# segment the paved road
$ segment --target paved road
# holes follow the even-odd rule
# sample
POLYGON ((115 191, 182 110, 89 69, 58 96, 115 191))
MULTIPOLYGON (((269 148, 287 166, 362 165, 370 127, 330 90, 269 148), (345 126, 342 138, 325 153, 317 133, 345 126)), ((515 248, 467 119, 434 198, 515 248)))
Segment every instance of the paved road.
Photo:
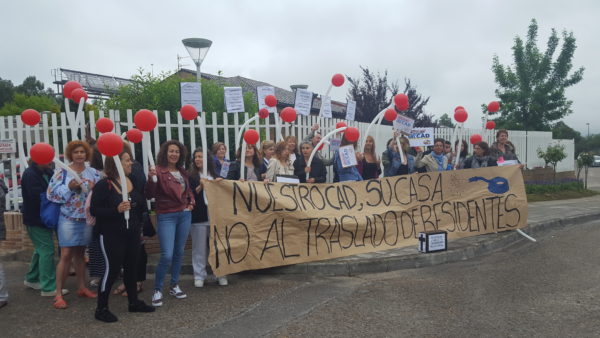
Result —
MULTIPOLYGON (((53 310, 49 299, 43 299, 31 290, 26 290, 21 284, 25 267, 23 263, 15 262, 4 263, 9 277, 11 303, 0 311, 0 337, 38 336, 88 336, 93 337, 126 336, 352 336, 411 336, 485 337, 510 336, 563 337, 572 336, 587 337, 600 336, 600 249, 600 220, 553 231, 538 237, 538 243, 521 242, 503 251, 468 261, 425 268, 350 277, 315 277, 304 275, 266 275, 246 273, 232 277, 229 287, 209 285, 203 289, 193 289, 188 275, 181 284, 190 296, 185 300, 167 299, 166 305, 153 314, 130 314, 126 312, 126 300, 118 295, 111 298, 111 307, 120 319, 118 323, 106 324, 95 321, 93 316, 94 301, 78 299, 73 295, 66 297, 71 307, 64 311, 53 310)), ((147 300, 151 294, 146 290, 142 295, 147 300)))

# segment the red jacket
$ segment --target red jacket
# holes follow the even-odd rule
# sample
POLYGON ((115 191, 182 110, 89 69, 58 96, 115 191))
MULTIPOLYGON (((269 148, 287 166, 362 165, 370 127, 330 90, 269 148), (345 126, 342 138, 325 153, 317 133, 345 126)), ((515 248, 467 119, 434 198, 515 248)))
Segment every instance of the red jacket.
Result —
POLYGON ((170 173, 168 168, 159 166, 156 166, 157 176, 157 184, 151 179, 148 180, 145 187, 145 194, 147 199, 155 198, 155 208, 157 214, 162 214, 182 211, 190 205, 195 205, 195 201, 190 186, 187 173, 182 169, 179 170, 185 181, 186 187, 185 191, 182 193, 180 184, 174 176, 170 173))

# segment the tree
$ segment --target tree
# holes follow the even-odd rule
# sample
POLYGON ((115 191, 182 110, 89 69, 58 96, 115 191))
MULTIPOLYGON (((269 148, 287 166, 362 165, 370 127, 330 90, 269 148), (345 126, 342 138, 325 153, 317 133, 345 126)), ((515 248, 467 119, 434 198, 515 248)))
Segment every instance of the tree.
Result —
POLYGON ((13 83, 9 80, 4 80, 0 77, 0 109, 7 102, 11 101, 13 99, 14 93, 14 88, 13 83))
POLYGON ((444 113, 438 120, 437 122, 440 127, 444 127, 453 128, 455 127, 455 125, 450 117, 447 113, 444 113))
POLYGON ((576 47, 576 40, 573 33, 562 32, 563 43, 560 52, 555 59, 554 55, 560 42, 556 30, 552 29, 547 44, 546 51, 542 53, 537 46, 538 26, 536 20, 532 19, 528 31, 526 43, 517 35, 513 48, 514 67, 501 65, 497 54, 493 58, 493 63, 492 67, 498 87, 495 92, 502 105, 498 113, 502 116, 495 120, 499 127, 510 129, 541 130, 551 130, 552 122, 572 113, 571 107, 572 101, 568 100, 565 94, 566 89, 582 81, 584 68, 582 67, 571 73, 572 67, 572 60, 576 47))
POLYGON ((592 154, 588 153, 581 153, 577 158, 577 169, 578 167, 577 176, 577 180, 579 180, 580 176, 581 170, 584 169, 584 188, 587 189, 588 175, 588 171, 589 167, 593 164, 594 160, 594 156, 592 154))
POLYGON ((15 93, 13 99, 9 102, 5 104, 0 110, 0 116, 19 115, 23 110, 31 108, 41 112, 45 111, 56 112, 60 112, 60 105, 52 98, 48 96, 31 96, 19 93, 15 93))
POLYGON ((551 164, 553 168, 554 174, 554 183, 556 183, 556 169, 557 163, 561 161, 567 157, 567 154, 565 153, 565 149, 564 145, 559 144, 555 145, 549 145, 545 151, 538 147, 537 153, 539 158, 545 160, 545 166, 551 164))
MULTIPOLYGON (((41 81, 37 80, 35 76, 28 76, 21 85, 14 88, 16 92, 30 96, 44 95, 48 95, 49 92, 44 91, 44 85, 41 81)), ((49 89, 50 93, 52 91, 49 89)))
MULTIPOLYGON (((363 122, 371 122, 380 111, 389 106, 393 96, 400 92, 398 82, 388 83, 387 70, 382 74, 371 72, 368 68, 361 66, 362 78, 354 78, 347 76, 350 86, 348 94, 348 99, 356 101, 356 109, 355 120, 363 122)), ((409 110, 401 113, 411 118, 415 119, 415 126, 435 126, 437 122, 433 121, 433 116, 425 114, 423 110, 425 106, 428 102, 429 98, 423 99, 412 85, 410 79, 405 79, 405 88, 403 92, 408 96, 410 105, 409 110)))

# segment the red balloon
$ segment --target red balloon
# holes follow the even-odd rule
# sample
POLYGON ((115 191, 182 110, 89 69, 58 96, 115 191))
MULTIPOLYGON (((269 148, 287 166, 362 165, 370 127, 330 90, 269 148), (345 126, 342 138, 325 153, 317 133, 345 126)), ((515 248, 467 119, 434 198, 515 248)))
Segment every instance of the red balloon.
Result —
POLYGON ((342 86, 344 84, 345 80, 345 78, 343 74, 338 74, 340 73, 333 75, 331 82, 332 82, 333 86, 338 87, 342 86))
POLYGON ((29 154, 32 160, 36 163, 40 165, 44 165, 49 163, 53 161, 55 156, 55 152, 54 148, 50 145, 46 143, 40 142, 42 143, 37 143, 33 145, 30 149, 29 154))
POLYGON ((193 120, 198 117, 198 113, 195 107, 191 105, 185 105, 180 109, 180 113, 183 119, 188 120, 188 121, 193 120))
POLYGON ((500 103, 497 101, 493 101, 488 104, 488 110, 490 113, 494 113, 498 111, 500 108, 500 103))
POLYGON ((491 130, 495 129, 496 125, 495 121, 487 121, 486 124, 486 129, 491 130))
POLYGON ((482 141, 482 136, 479 134, 472 134, 470 138, 470 142, 471 144, 475 144, 482 141))
POLYGON ((269 94, 271 95, 267 95, 264 100, 266 105, 270 107, 275 107, 277 104, 277 98, 273 95, 269 94))
POLYGON ((259 117, 260 118, 264 119, 269 117, 269 110, 266 108, 261 108, 258 113, 259 117))
POLYGON ((120 154, 123 148, 123 142, 120 136, 111 132, 102 134, 97 141, 97 148, 103 155, 108 156, 115 156, 120 154))
POLYGON ((138 129, 136 128, 132 128, 126 132, 127 139, 131 142, 133 143, 137 143, 141 142, 143 137, 143 133, 138 129))
POLYGON ((384 116, 383 116, 385 120, 390 121, 390 122, 395 120, 396 119, 398 115, 396 111, 395 110, 390 108, 385 111, 384 116))
POLYGON ((30 126, 34 126, 40 122, 41 117, 38 111, 37 111, 33 109, 25 109, 21 114, 21 119, 23 123, 30 126))
POLYGON ((137 128, 142 131, 147 132, 152 130, 156 127, 157 123, 157 118, 152 111, 145 109, 137 111, 134 117, 134 122, 137 128))
POLYGON ((81 84, 75 81, 67 81, 63 87, 63 96, 68 99, 72 98, 71 97, 71 94, 74 89, 82 88, 81 84))
POLYGON ((71 93, 71 98, 74 102, 79 103, 83 97, 85 103, 86 100, 87 102, 88 96, 88 95, 86 91, 80 88, 75 88, 71 93))
POLYGON ((456 112, 458 110, 464 110, 466 109, 462 106, 457 106, 454 111, 456 112))
POLYGON ((290 123, 296 120, 297 114, 295 109, 291 107, 286 107, 281 111, 280 116, 283 121, 290 123))
POLYGON ((344 122, 339 122, 337 123, 336 124, 335 130, 336 129, 338 129, 343 127, 347 127, 347 124, 344 122))
POLYGON ((462 123, 466 121, 468 117, 468 116, 467 112, 463 109, 459 109, 455 111, 454 118, 457 122, 462 123))
POLYGON ((105 117, 101 117, 103 118, 99 118, 96 122, 96 128, 99 132, 104 133, 111 132, 114 128, 114 123, 109 119, 105 117))
POLYGON ((357 128, 353 127, 348 127, 344 132, 344 138, 350 142, 355 142, 359 139, 360 135, 359 131, 357 128))
POLYGON ((256 144, 259 140, 259 134, 256 130, 252 129, 249 129, 244 132, 244 140, 249 144, 256 144))
POLYGON ((409 100, 407 95, 402 93, 401 93, 394 96, 394 102, 397 109, 401 111, 405 111, 408 110, 409 106, 409 100))

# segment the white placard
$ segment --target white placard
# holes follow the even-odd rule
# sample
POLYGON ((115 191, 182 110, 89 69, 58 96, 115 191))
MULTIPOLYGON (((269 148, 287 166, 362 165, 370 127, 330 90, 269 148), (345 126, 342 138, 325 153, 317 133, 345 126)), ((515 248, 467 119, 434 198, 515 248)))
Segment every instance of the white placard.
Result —
POLYGON ((321 117, 332 118, 332 113, 331 98, 328 96, 322 96, 321 99, 321 103, 320 114, 319 114, 321 117))
POLYGON ((244 112, 245 111, 242 91, 242 87, 224 87, 224 93, 226 109, 228 113, 244 112))
POLYGON ((224 161, 222 164, 220 173, 219 174, 220 177, 226 178, 228 174, 230 166, 230 162, 224 161))
POLYGON ((346 116, 346 120, 350 120, 353 121, 355 120, 356 102, 351 100, 348 100, 347 103, 346 116))
POLYGON ((409 137, 410 146, 413 147, 429 146, 433 146, 434 136, 433 128, 417 128, 411 130, 409 137))
POLYGON ((258 109, 266 108, 268 109, 270 113, 276 113, 276 107, 268 107, 265 103, 265 97, 268 95, 275 95, 275 91, 274 87, 270 86, 259 86, 258 85, 257 90, 258 109))
POLYGON ((352 145, 347 145, 339 148, 339 153, 341 162, 343 167, 345 168, 357 165, 357 161, 355 153, 354 146, 352 145))
POLYGON ((289 175, 276 175, 276 182, 281 183, 300 183, 299 179, 297 176, 289 175))
POLYGON ((3 139, 1 140, 0 141, 0 153, 15 153, 17 152, 16 141, 15 139, 3 139))
POLYGON ((427 237, 428 239, 428 250, 431 251, 439 251, 446 250, 446 234, 442 233, 440 234, 431 234, 427 237))
POLYGON ((406 116, 399 114, 398 114, 396 119, 393 122, 393 128, 401 133, 406 135, 410 135, 414 125, 414 120, 406 116))
POLYGON ((201 82, 180 82, 180 94, 181 106, 190 105, 194 106, 199 113, 203 111, 202 101, 201 86, 201 82))
POLYGON ((313 93, 305 89, 297 88, 296 93, 295 99, 294 108, 298 114, 304 115, 306 116, 310 115, 311 107, 312 107, 313 93))

